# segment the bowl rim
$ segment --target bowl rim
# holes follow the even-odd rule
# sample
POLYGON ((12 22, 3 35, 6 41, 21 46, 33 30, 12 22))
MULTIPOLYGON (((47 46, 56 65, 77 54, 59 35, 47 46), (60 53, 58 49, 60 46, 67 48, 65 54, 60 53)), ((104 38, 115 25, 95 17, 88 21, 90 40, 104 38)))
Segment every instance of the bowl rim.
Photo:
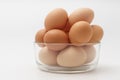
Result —
POLYGON ((101 42, 88 43, 44 43, 34 42, 32 43, 37 44, 44 45, 42 44, 49 45, 92 45, 101 44, 101 42))

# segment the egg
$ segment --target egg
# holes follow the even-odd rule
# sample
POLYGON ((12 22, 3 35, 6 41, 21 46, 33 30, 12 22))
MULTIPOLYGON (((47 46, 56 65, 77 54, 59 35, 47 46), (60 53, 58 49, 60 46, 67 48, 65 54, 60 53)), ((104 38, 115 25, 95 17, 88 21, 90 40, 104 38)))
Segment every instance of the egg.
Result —
POLYGON ((69 36, 71 43, 76 44, 77 43, 81 44, 82 43, 86 43, 91 39, 93 32, 92 27, 89 26, 91 25, 87 22, 83 21, 78 21, 80 22, 76 22, 71 28, 69 34, 69 36))
POLYGON ((84 50, 85 49, 83 49, 79 47, 77 47, 71 46, 63 50, 59 53, 57 57, 57 61, 58 65, 65 67, 77 67, 81 66, 86 62, 87 56, 84 50))
POLYGON ((44 42, 45 42, 47 47, 52 50, 57 51, 58 51, 65 48, 67 45, 65 44, 69 42, 67 34, 63 31, 58 29, 52 29, 54 30, 50 30, 45 34, 44 38, 44 42))
POLYGON ((46 30, 44 29, 42 29, 38 31, 35 36, 35 42, 40 46, 44 46, 44 45, 43 42, 44 44, 43 38, 46 32, 46 30))
POLYGON ((64 29, 65 26, 67 22, 68 18, 67 12, 63 9, 62 8, 58 8, 56 9, 55 9, 48 14, 45 19, 45 24, 44 22, 45 26, 45 27, 47 31, 53 29, 64 29))
POLYGON ((96 55, 96 50, 94 46, 92 45, 88 45, 90 46, 84 46, 83 48, 87 54, 87 58, 86 63, 90 63, 91 62, 95 59, 96 55))
POLYGON ((94 17, 94 13, 92 9, 88 8, 78 8, 80 9, 76 9, 76 10, 72 12, 68 18, 67 24, 65 30, 67 32, 68 32, 73 24, 79 21, 85 21, 89 23, 91 23, 94 17))
POLYGON ((39 55, 39 60, 43 63, 47 65, 57 65, 57 54, 59 53, 48 49, 47 47, 44 47, 40 50, 39 55))
POLYGON ((104 32, 101 26, 97 25, 91 25, 91 26, 93 30, 93 34, 90 40, 88 41, 91 43, 101 42, 99 41, 102 39, 104 32))

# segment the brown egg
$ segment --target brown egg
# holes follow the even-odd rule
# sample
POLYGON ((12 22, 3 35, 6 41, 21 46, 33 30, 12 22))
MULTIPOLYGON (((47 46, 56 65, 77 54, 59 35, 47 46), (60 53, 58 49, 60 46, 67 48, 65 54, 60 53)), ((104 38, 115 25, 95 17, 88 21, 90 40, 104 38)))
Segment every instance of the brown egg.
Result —
POLYGON ((84 46, 83 48, 87 54, 87 59, 86 63, 89 63, 95 59, 96 55, 96 50, 94 46, 90 45, 88 46, 84 46))
POLYGON ((83 48, 71 46, 63 50, 59 53, 57 57, 57 61, 58 65, 65 67, 75 67, 82 66, 86 61, 87 60, 87 56, 83 48))
POLYGON ((93 30, 93 34, 89 42, 92 43, 100 42, 100 41, 102 38, 104 33, 102 27, 101 27, 97 25, 91 25, 93 30))
POLYGON ((69 36, 71 43, 76 44, 74 43, 79 43, 79 44, 88 42, 91 38, 93 33, 92 29, 89 24, 88 22, 82 21, 78 21, 80 22, 76 22, 71 28, 69 34, 69 36))
POLYGON ((47 47, 43 47, 40 51, 39 56, 39 60, 43 63, 47 65, 57 65, 57 54, 59 53, 48 49, 47 47))
POLYGON ((45 21, 45 26, 47 31, 53 29, 64 29, 65 26, 68 18, 67 12, 63 9, 62 8, 58 8, 52 11, 46 16, 45 21))
POLYGON ((44 44, 43 38, 46 32, 46 30, 44 29, 39 30, 36 34, 35 38, 35 42, 40 46, 44 46, 43 42, 44 44))
POLYGON ((88 8, 81 8, 77 9, 71 13, 68 19, 67 25, 66 26, 65 31, 68 32, 73 24, 79 21, 85 21, 89 23, 91 23, 94 17, 94 13, 93 10, 92 10, 88 8))
POLYGON ((47 47, 52 50, 58 51, 65 48, 67 46, 66 43, 70 42, 68 41, 68 37, 66 33, 64 31, 56 29, 54 29, 49 31, 45 34, 44 38, 44 42, 45 42, 47 47))

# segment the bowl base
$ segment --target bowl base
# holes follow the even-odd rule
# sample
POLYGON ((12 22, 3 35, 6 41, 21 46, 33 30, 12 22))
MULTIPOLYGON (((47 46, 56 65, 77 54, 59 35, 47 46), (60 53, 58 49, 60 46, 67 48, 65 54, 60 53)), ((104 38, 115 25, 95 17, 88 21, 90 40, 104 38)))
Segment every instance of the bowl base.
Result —
POLYGON ((70 74, 77 73, 86 72, 94 70, 96 67, 96 65, 95 64, 87 65, 88 64, 78 67, 70 68, 66 67, 56 66, 52 66, 41 64, 38 63, 38 67, 39 69, 47 72, 60 73, 68 73, 66 74, 70 73, 68 74, 72 73, 70 74))

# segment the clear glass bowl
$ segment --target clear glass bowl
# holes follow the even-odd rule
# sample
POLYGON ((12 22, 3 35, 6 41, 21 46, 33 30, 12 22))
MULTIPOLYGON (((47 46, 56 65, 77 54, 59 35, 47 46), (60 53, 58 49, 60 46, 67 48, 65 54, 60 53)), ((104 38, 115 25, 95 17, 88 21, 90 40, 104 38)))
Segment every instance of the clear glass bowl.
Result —
POLYGON ((41 43, 35 43, 35 56, 36 62, 39 68, 44 71, 59 73, 74 73, 85 72, 90 71, 95 69, 98 63, 100 50, 100 43, 89 43, 79 44, 63 43, 47 43, 49 44, 41 43))

